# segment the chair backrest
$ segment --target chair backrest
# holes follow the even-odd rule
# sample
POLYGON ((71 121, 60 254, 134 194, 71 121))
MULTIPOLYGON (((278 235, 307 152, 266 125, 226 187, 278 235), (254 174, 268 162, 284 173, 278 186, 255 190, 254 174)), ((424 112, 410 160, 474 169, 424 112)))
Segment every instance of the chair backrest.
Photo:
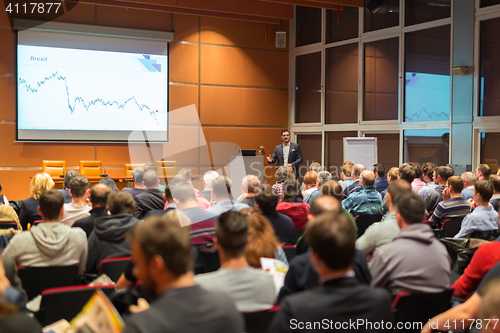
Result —
POLYGON ((53 323, 61 319, 65 319, 71 321, 82 309, 98 288, 100 289, 109 297, 115 290, 114 285, 90 286, 74 286, 48 289, 43 291, 40 307, 40 311, 36 315, 37 318, 43 326, 53 323))
POLYGON ((444 221, 441 227, 440 234, 440 238, 449 237, 453 237, 460 231, 462 223, 463 217, 456 217, 454 218, 449 218, 444 221))
POLYGON ((178 166, 177 161, 156 161, 156 164, 159 176, 173 175, 177 174, 179 169, 178 166))
POLYGON ((14 221, 0 221, 0 229, 4 229, 15 228, 13 229, 17 230, 17 223, 14 221))
POLYGON ((444 291, 439 293, 413 294, 406 292, 402 292, 394 299, 392 307, 396 317, 396 322, 404 323, 404 332, 420 332, 423 327, 418 327, 413 323, 422 323, 422 325, 428 322, 429 319, 447 310, 451 307, 451 299, 453 292, 453 288, 449 288, 444 291))
POLYGON ((117 282, 122 273, 126 270, 127 266, 131 261, 131 256, 125 256, 127 257, 122 257, 110 258, 102 260, 99 266, 98 275, 105 274, 111 278, 115 282, 117 282))
POLYGON ((22 266, 18 267, 18 275, 27 294, 29 300, 30 300, 42 293, 43 290, 51 288, 70 286, 74 285, 78 274, 78 265, 63 266, 35 267, 24 267, 22 266))
POLYGON ((294 245, 283 245, 282 247, 284 251, 288 261, 290 262, 296 255, 297 251, 297 247, 294 245))
POLYGON ((354 219, 358 230, 357 232, 359 237, 364 234, 364 233, 369 226, 374 223, 377 222, 381 221, 382 217, 382 214, 369 214, 371 215, 366 214, 362 214, 360 215, 356 215, 354 219))
POLYGON ((64 174, 66 174, 67 170, 67 166, 66 161, 62 161, 43 160, 42 163, 42 171, 43 173, 47 173, 51 176, 54 177, 58 177, 64 174))
POLYGON ((84 176, 89 177, 98 177, 102 174, 102 170, 101 161, 80 161, 79 166, 79 173, 84 176))
POLYGON ((133 177, 133 169, 135 169, 137 167, 144 167, 145 169, 146 165, 144 164, 125 164, 124 167, 124 171, 125 177, 133 177))
POLYGON ((272 320, 274 316, 280 308, 279 306, 275 306, 270 309, 256 312, 243 313, 245 324, 245 328, 244 332, 251 333, 264 333, 268 331, 268 327, 272 320))

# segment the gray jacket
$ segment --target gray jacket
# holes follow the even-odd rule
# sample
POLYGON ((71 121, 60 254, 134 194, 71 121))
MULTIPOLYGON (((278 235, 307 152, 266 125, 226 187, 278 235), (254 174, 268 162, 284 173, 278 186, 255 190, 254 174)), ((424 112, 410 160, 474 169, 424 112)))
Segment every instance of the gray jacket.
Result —
POLYGON ((396 213, 389 213, 384 216, 381 222, 372 224, 367 229, 361 237, 357 239, 356 244, 356 249, 360 250, 367 254, 375 252, 382 246, 393 241, 394 238, 397 237, 401 230, 398 225, 396 219, 396 213))

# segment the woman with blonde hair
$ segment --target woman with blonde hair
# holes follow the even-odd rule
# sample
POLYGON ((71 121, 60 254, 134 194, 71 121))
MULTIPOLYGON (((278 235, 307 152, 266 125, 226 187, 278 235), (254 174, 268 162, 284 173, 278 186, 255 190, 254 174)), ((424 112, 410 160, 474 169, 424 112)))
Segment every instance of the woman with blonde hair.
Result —
POLYGON ((249 234, 250 240, 246 247, 245 253, 246 259, 249 265, 255 268, 261 268, 260 258, 267 258, 278 259, 288 264, 286 256, 276 236, 273 228, 270 222, 253 208, 248 208, 240 211, 240 212, 247 217, 248 222, 249 234))
POLYGON ((25 199, 22 204, 20 216, 20 222, 23 229, 27 230, 28 223, 32 225, 37 220, 41 220, 42 218, 38 213, 38 209, 39 204, 38 200, 42 193, 53 188, 54 187, 54 183, 50 175, 46 173, 38 173, 32 178, 30 185, 30 198, 25 199))

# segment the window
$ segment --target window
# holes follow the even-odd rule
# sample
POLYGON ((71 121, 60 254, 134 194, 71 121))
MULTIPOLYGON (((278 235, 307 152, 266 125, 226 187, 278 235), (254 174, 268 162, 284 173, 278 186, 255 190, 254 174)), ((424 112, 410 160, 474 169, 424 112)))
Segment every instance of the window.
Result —
POLYGON ((431 162, 437 165, 445 165, 449 163, 449 129, 430 129, 424 130, 418 129, 420 130, 404 130, 404 162, 416 162, 420 164, 427 162, 431 162))
POLYGON ((405 25, 407 26, 431 21, 451 17, 451 0, 438 0, 440 1, 432 0, 405 0, 405 25))
MULTIPOLYGON (((378 163, 383 164, 387 171, 392 167, 399 167, 399 133, 389 133, 387 134, 365 134, 366 137, 377 137, 377 157, 378 163)), ((371 170, 371 166, 365 166, 371 170)))
POLYGON ((500 60, 498 56, 500 53, 500 43, 498 43, 498 37, 500 34, 500 18, 496 18, 480 22, 480 54, 479 93, 479 112, 480 116, 500 116, 500 60))
POLYGON ((296 46, 302 46, 319 42, 321 42, 321 9, 319 8, 296 6, 296 46))
POLYGON ((496 5, 500 4, 500 0, 480 0, 480 7, 484 7, 496 5))
POLYGON ((326 156, 328 171, 330 171, 334 180, 340 180, 340 174, 343 162, 343 137, 357 137, 357 131, 350 131, 346 132, 342 131, 340 132, 326 132, 326 156))
POLYGON ((300 123, 321 122, 321 52, 299 56, 296 59, 296 83, 295 106, 295 122, 300 123))
POLYGON ((392 27, 399 26, 399 0, 389 0, 387 4, 379 7, 376 6, 379 1, 377 0, 365 0, 364 25, 364 32, 368 32, 382 29, 392 27), (372 12, 367 8, 373 8, 372 12))
POLYGON ((481 133, 481 140, 480 159, 480 163, 484 163, 489 165, 493 174, 498 171, 498 165, 500 158, 500 153, 498 149, 500 142, 500 133, 481 133))
POLYGON ((331 43, 358 37, 358 27, 359 9, 355 7, 340 6, 341 10, 326 10, 326 43, 331 43))
POLYGON ((297 134, 297 142, 300 146, 303 157, 303 163, 299 167, 299 173, 302 178, 308 170, 310 163, 317 162, 321 164, 322 158, 322 134, 320 133, 318 134, 297 134))

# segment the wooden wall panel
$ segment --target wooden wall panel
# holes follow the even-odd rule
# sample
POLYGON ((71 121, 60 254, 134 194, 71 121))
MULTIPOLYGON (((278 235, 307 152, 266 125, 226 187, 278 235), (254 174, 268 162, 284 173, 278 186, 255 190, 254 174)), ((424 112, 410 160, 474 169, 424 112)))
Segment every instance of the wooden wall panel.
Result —
POLYGON ((184 41, 198 43, 199 41, 199 17, 194 15, 174 14, 174 41, 184 41))
POLYGON ((15 35, 10 29, 0 29, 0 43, 1 47, 0 58, 0 74, 15 74, 15 56, 16 52, 15 35))
POLYGON ((66 13, 66 14, 59 17, 54 21, 67 23, 84 24, 95 24, 95 18, 96 6, 88 4, 83 4, 79 3, 81 4, 76 5, 73 9, 66 13))
POLYGON ((198 54, 199 50, 197 45, 187 44, 171 43, 169 51, 170 55, 169 60, 169 79, 171 82, 192 83, 198 83, 198 54))
POLYGON ((30 196, 29 188, 32 176, 41 171, 41 166, 40 169, 34 169, 4 170, 0 170, 0 182, 3 187, 2 194, 6 195, 8 200, 24 200, 30 196))
MULTIPOLYGON (((171 111, 179 109, 194 104, 197 110, 199 110, 198 99, 198 86, 193 85, 171 84, 169 87, 169 110, 171 111)), ((181 117, 176 117, 173 119, 171 118, 169 119, 170 123, 186 123, 186 119, 182 119, 181 117)))
POLYGON ((1 99, 0 108, 0 120, 9 121, 16 121, 16 78, 13 76, 0 76, 0 91, 2 95, 1 99))
POLYGON ((97 25, 146 30, 171 31, 171 14, 166 12, 160 12, 118 7, 106 6, 98 6, 97 12, 96 23, 97 25))

